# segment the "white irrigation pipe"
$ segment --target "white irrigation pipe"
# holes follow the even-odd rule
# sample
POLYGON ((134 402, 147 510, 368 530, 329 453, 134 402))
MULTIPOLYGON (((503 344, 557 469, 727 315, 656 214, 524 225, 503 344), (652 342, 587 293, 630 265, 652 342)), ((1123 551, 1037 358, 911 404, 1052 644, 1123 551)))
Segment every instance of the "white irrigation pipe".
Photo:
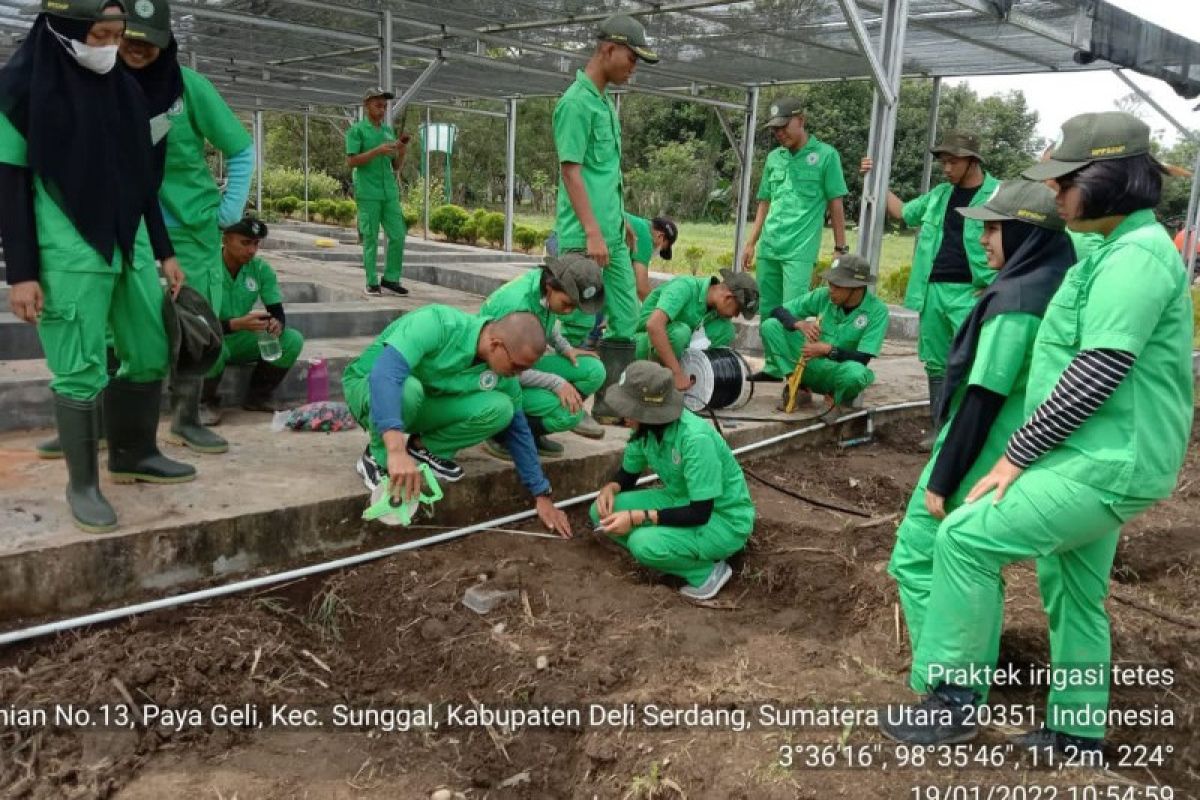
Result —
MULTIPOLYGON (((66 619, 0 634, 0 646, 67 631, 76 628, 113 621, 126 617, 157 611, 304 578, 377 560, 402 552, 457 539, 480 531, 501 527, 533 517, 536 511, 526 510, 419 539, 364 553, 246 580, 66 619)), ((740 455, 783 442, 823 427, 826 423, 821 422, 797 430, 791 431, 734 449, 733 454, 740 455)), ((928 405, 928 401, 912 401, 867 409, 841 418, 838 422, 844 422, 881 412, 902 410, 928 405)), ((566 508, 594 499, 599 492, 589 492, 555 503, 557 508, 566 508)), ((651 474, 641 478, 637 484, 642 485, 657 479, 657 475, 651 474)))

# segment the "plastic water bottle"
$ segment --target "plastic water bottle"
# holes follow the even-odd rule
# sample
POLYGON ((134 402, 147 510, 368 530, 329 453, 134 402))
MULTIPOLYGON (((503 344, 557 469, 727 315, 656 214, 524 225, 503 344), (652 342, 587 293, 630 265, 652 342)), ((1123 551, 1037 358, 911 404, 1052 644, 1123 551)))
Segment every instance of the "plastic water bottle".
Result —
POLYGON ((311 359, 308 363, 306 382, 307 386, 307 402, 312 403, 326 401, 329 397, 328 369, 325 359, 311 359))
POLYGON ((264 361, 271 362, 278 360, 282 355, 282 351, 280 343, 277 337, 265 331, 258 331, 258 341, 260 356, 264 361))

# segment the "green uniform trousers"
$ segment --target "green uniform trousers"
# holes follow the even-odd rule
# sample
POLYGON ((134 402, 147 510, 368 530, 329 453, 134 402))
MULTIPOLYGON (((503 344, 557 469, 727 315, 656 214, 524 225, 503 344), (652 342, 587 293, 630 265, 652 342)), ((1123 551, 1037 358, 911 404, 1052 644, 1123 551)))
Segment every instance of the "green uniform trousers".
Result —
MULTIPOLYGON (((818 393, 833 396, 835 403, 848 405, 875 381, 875 375, 869 367, 856 361, 835 362, 825 358, 812 359, 806 366, 801 381, 802 387, 818 393)), ((766 358, 765 372, 780 378, 786 378, 794 369, 800 357, 806 339, 802 332, 785 330, 783 324, 774 318, 767 318, 760 324, 760 333, 766 358)))
POLYGON ((387 238, 384 274, 383 279, 390 282, 400 282, 402 275, 405 240, 407 232, 399 197, 379 200, 360 200, 357 204, 358 229, 361 236, 363 251, 363 265, 367 286, 379 285, 376 268, 378 235, 381 226, 387 238))
MULTIPOLYGON (((995 664, 991 643, 1002 617, 1001 569, 1017 561, 1036 559, 1040 590, 1049 621, 1051 668, 1088 671, 1099 678, 1098 686, 1076 681, 1050 687, 1045 722, 1050 729, 1078 736, 1103 737, 1106 726, 1069 716, 1090 711, 1102 715, 1107 709, 1111 650, 1109 622, 1105 606, 1111 570, 1121 526, 1153 504, 1153 500, 1124 497, 1080 482, 1035 464, 1018 478, 998 505, 990 495, 954 511, 940 526, 934 542, 932 582, 927 614, 913 663, 911 684, 926 691, 940 681, 934 668, 992 668, 995 664)), ((980 681, 949 680, 983 691, 980 681)))
MULTIPOLYGON (((562 377, 569 383, 585 398, 595 393, 604 382, 606 373, 603 364, 598 358, 583 356, 577 358, 578 365, 572 365, 569 359, 560 354, 545 355, 534 365, 533 369, 562 377)), ((587 414, 585 409, 572 413, 562 406, 559 396, 554 392, 543 388, 522 387, 522 403, 527 416, 540 418, 548 433, 555 433, 574 429, 587 414)))
MULTIPOLYGON (((250 364, 260 360, 260 355, 257 332, 239 331, 227 334, 224 338, 220 357, 209 372, 207 377, 215 377, 221 375, 227 364, 250 364)), ((287 369, 294 365, 303 347, 304 339, 300 332, 292 328, 285 328, 279 337, 282 354, 276 361, 270 363, 274 368, 287 369)))
MULTIPOLYGON (((706 525, 692 528, 646 525, 635 528, 627 536, 613 536, 609 538, 627 549, 638 563, 655 570, 683 578, 691 586, 701 586, 711 573, 716 562, 727 558, 743 549, 750 534, 752 525, 744 532, 739 531, 730 522, 714 512, 706 525)), ((660 489, 656 490, 633 490, 617 493, 614 505, 616 511, 677 507, 689 505, 690 499, 660 489)), ((600 520, 594 502, 588 511, 594 525, 600 520)))
MULTIPOLYGON (((419 436, 424 447, 439 457, 451 459, 461 450, 478 444, 508 428, 514 413, 513 401, 501 391, 483 391, 460 395, 427 396, 423 384, 411 374, 404 382, 402 409, 405 433, 419 436)), ((370 415, 370 396, 368 380, 344 382, 345 399, 355 419, 369 433, 371 454, 379 465, 386 469, 387 453, 381 434, 374 429, 370 415)))
POLYGON ((577 309, 570 314, 560 318, 560 333, 576 348, 582 347, 585 341, 596 325, 596 314, 589 314, 577 309))
POLYGON ((98 396, 108 383, 107 348, 110 341, 121 363, 116 377, 132 382, 150 382, 165 379, 169 370, 168 344, 162 317, 164 295, 157 269, 150 265, 135 267, 127 265, 120 273, 68 272, 43 268, 40 280, 45 299, 44 310, 36 328, 52 375, 50 389, 57 394, 77 400, 90 400, 98 396))
POLYGON ((605 338, 626 341, 633 339, 636 330, 640 312, 640 304, 636 292, 636 279, 628 247, 623 240, 619 244, 609 243, 609 263, 603 270, 605 297, 604 311, 606 319, 605 338))
MULTIPOLYGON (((730 346, 735 338, 736 331, 731 321, 723 318, 709 319, 705 324, 705 336, 709 339, 710 348, 730 346)), ((666 327, 671 346, 676 358, 680 358, 690 342, 694 333, 690 327, 681 322, 669 322, 666 327)), ((647 333, 643 331, 636 334, 634 338, 636 349, 636 358, 640 360, 651 359, 658 360, 647 333)))
POLYGON ((944 376, 951 343, 958 329, 976 305, 979 290, 969 283, 930 283, 927 288, 923 307, 919 316, 918 358, 923 362, 928 377, 939 378, 944 376))
POLYGON ((786 260, 776 259, 756 255, 756 276, 760 292, 760 308, 761 320, 769 318, 774 309, 785 303, 810 291, 814 262, 810 261, 786 260))
POLYGON ((198 231, 181 227, 168 228, 168 233, 175 251, 176 256, 185 275, 187 285, 205 297, 216 316, 220 319, 223 296, 224 267, 221 252, 221 231, 215 223, 211 227, 198 231))

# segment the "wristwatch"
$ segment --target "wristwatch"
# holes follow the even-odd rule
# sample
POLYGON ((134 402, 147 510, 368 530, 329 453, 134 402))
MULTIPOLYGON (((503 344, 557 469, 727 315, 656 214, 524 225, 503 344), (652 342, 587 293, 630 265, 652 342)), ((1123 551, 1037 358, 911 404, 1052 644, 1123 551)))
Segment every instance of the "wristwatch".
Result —
POLYGON ((833 248, 835 253, 840 254, 849 254, 850 250, 849 246, 845 245, 840 246, 836 246, 833 248))

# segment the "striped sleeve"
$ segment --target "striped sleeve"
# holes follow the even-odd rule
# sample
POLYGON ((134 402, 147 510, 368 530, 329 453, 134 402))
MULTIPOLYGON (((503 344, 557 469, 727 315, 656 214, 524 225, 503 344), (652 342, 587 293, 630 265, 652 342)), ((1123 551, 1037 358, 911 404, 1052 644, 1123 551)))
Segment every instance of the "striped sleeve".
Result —
POLYGON ((1070 363, 1050 395, 1035 411, 1032 417, 1010 438, 1006 453, 1007 460, 1022 468, 1026 468, 1047 452, 1060 444, 1086 421, 1113 393, 1135 363, 1135 355, 1126 351, 1110 349, 1096 349, 1080 351, 1070 363))

